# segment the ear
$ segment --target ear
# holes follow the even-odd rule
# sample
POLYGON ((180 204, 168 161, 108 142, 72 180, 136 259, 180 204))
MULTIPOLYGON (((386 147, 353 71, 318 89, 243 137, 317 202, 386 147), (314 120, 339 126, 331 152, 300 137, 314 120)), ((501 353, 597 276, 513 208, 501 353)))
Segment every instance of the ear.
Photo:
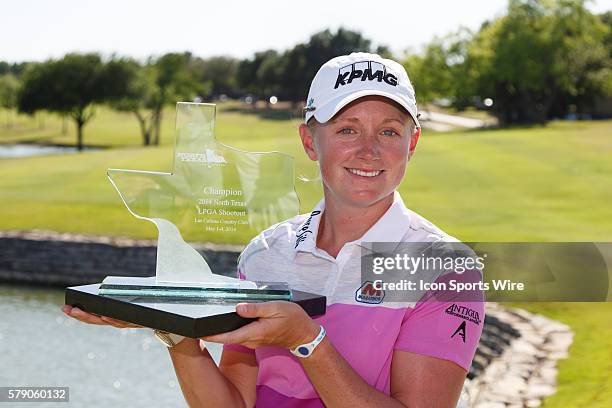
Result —
POLYGON ((314 136, 312 131, 310 127, 305 124, 301 124, 299 127, 299 132, 303 147, 305 151, 309 158, 313 161, 317 161, 318 159, 317 154, 314 143, 314 136))
POLYGON ((408 155, 408 159, 409 161, 412 157, 415 151, 421 132, 421 128, 417 127, 411 137, 409 151, 408 155))

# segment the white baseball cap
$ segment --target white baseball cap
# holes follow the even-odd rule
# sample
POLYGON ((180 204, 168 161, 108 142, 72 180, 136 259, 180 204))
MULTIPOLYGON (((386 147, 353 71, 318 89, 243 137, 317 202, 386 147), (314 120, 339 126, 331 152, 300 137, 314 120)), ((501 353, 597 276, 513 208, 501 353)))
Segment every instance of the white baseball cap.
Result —
POLYGON ((403 66, 392 60, 383 58, 376 54, 359 52, 333 58, 324 64, 318 71, 311 84, 305 109, 305 123, 313 117, 320 123, 324 123, 331 119, 335 114, 352 101, 365 96, 376 95, 389 98, 401 105, 410 115, 419 128, 416 100, 414 89, 403 66))

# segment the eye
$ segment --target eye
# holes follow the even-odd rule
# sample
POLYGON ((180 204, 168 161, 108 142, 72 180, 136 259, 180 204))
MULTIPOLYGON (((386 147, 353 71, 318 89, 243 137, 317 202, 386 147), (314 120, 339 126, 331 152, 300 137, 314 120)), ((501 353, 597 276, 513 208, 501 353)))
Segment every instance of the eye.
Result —
POLYGON ((400 134, 394 130, 390 129, 387 129, 382 131, 383 135, 387 136, 396 137, 401 136, 401 134, 400 134))
POLYGON ((339 134, 348 135, 353 134, 354 132, 354 130, 350 128, 343 128, 338 131, 339 134))

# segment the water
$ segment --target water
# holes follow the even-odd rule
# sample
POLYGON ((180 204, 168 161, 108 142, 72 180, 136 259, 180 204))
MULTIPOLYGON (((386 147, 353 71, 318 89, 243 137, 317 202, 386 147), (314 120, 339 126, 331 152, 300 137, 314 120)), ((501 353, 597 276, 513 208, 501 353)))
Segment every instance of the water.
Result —
MULTIPOLYGON (((34 156, 51 155, 59 154, 76 153, 77 151, 76 147, 68 146, 48 146, 32 144, 14 144, 6 145, 0 144, 0 159, 7 158, 14 158, 34 156)), ((91 148, 84 148, 84 150, 91 150, 91 148)))
MULTIPOLYGON (((70 403, 49 402, 24 404, 30 407, 39 406, 43 408, 60 407, 186 407, 167 349, 153 335, 150 329, 119 329, 108 326, 87 325, 65 316, 60 309, 64 302, 64 295, 62 290, 0 285, 0 386, 61 386, 70 388, 70 403)), ((208 348, 217 362, 220 356, 221 345, 207 343, 208 348)))

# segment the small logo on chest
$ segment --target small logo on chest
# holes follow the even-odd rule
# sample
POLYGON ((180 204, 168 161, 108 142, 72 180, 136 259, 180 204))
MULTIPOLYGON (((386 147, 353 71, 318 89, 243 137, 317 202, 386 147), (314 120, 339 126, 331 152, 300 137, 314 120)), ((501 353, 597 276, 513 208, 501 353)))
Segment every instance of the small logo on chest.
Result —
POLYGON ((382 303, 383 299, 385 295, 384 290, 376 289, 372 281, 366 281, 357 290, 355 294, 355 299, 357 302, 371 304, 377 304, 382 303))

